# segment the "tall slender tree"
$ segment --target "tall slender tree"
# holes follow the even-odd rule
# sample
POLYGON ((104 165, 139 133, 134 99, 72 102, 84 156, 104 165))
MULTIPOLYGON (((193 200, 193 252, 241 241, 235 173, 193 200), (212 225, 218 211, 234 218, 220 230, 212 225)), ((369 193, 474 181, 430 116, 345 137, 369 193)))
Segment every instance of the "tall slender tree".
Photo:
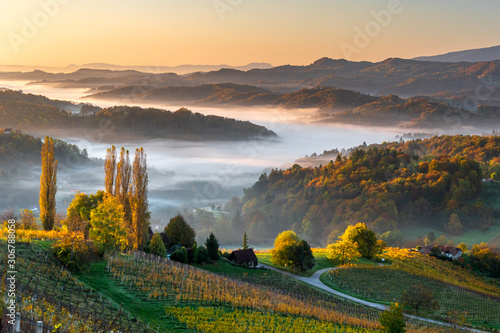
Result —
POLYGON ((242 249, 248 249, 248 242, 247 233, 245 232, 243 236, 243 240, 242 249))
POLYGON ((55 222, 55 210, 56 204, 55 197, 57 190, 57 168, 58 162, 55 158, 54 147, 54 143, 53 139, 47 136, 42 146, 41 154, 42 164, 42 172, 40 180, 40 196, 39 200, 40 210, 40 217, 42 224, 44 230, 52 230, 55 222))
POLYGON ((114 190, 116 174, 116 168, 117 158, 115 145, 111 147, 111 148, 107 150, 107 154, 106 154, 104 166, 105 170, 105 192, 111 195, 115 195, 114 190))
POLYGON ((140 149, 136 149, 132 172, 132 183, 130 196, 133 234, 132 233, 133 243, 130 245, 135 249, 143 249, 149 237, 148 232, 149 225, 148 200, 147 196, 148 182, 146 155, 142 146, 140 149))
POLYGON ((131 224, 131 209, 129 193, 130 188, 131 174, 132 173, 129 155, 129 151, 122 147, 120 153, 116 168, 115 191, 114 189, 115 196, 119 204, 123 206, 124 216, 124 221, 127 228, 130 235, 132 231, 131 224))

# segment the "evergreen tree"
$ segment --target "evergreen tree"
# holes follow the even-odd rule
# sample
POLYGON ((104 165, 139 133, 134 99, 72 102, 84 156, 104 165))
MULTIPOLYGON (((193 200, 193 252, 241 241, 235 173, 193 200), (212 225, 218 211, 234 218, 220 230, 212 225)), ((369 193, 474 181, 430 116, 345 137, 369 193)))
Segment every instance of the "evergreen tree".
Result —
POLYGON ((155 233, 152 238, 149 246, 150 250, 150 253, 157 255, 161 257, 166 257, 166 249, 161 236, 159 233, 155 233))
POLYGON ((243 236, 243 240, 242 249, 248 249, 248 241, 246 231, 243 236))
POLYGON ((217 260, 219 257, 218 250, 219 252, 219 243, 217 239, 213 233, 210 233, 209 237, 206 239, 205 244, 209 257, 210 260, 217 260))
POLYGON ((42 167, 42 171, 40 185, 40 196, 39 200, 40 210, 40 217, 42 224, 44 230, 52 230, 55 222, 55 210, 56 204, 55 197, 57 190, 57 168, 58 162, 55 158, 54 147, 54 142, 52 138, 46 137, 41 151, 42 167))

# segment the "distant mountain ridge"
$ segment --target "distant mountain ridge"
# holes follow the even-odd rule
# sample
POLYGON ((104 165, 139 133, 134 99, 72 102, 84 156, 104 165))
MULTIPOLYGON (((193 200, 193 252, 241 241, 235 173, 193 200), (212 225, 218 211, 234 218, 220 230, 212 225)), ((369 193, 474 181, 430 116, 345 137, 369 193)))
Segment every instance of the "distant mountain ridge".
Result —
POLYGON ((500 45, 498 46, 466 50, 451 52, 439 55, 429 56, 424 56, 413 58, 413 60, 424 61, 449 62, 479 62, 500 60, 500 45))
POLYGON ((0 71, 5 71, 28 72, 36 70, 42 70, 51 73, 68 73, 76 71, 80 69, 108 70, 121 71, 125 71, 130 70, 147 73, 175 73, 179 75, 196 72, 204 72, 213 71, 225 68, 243 70, 249 70, 259 68, 273 68, 271 64, 263 62, 253 62, 246 65, 234 66, 224 64, 216 65, 193 65, 187 64, 175 66, 169 66, 153 65, 149 66, 133 65, 128 66, 103 63, 88 63, 80 65, 73 64, 63 67, 34 66, 12 65, 0 65, 0 71))

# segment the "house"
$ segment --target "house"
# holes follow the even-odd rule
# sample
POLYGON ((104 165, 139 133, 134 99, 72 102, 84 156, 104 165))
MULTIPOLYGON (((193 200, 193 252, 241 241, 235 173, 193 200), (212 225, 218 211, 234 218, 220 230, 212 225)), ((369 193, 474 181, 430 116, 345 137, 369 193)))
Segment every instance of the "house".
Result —
POLYGON ((12 131, 12 128, 4 128, 3 131, 3 135, 10 135, 12 131))
POLYGON ((448 257, 449 258, 453 260, 455 260, 461 257, 463 252, 460 248, 453 247, 440 245, 431 244, 423 247, 419 250, 419 253, 427 255, 429 255, 433 253, 433 248, 438 248, 438 252, 437 254, 448 257))
POLYGON ((240 265, 245 265, 245 263, 248 267, 253 268, 257 266, 258 264, 258 259, 255 254, 253 250, 254 249, 244 249, 242 250, 235 250, 229 255, 228 260, 240 265))

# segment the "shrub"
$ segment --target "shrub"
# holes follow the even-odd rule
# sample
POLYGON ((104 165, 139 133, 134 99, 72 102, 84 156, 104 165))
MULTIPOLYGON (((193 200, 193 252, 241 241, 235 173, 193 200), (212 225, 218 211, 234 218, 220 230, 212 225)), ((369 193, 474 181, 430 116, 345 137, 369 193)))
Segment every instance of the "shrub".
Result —
POLYGON ((406 332, 405 328, 406 324, 404 320, 403 312, 403 308, 397 303, 392 303, 390 307, 382 313, 379 320, 383 328, 383 332, 392 333, 399 333, 406 332))
POLYGON ((170 255, 170 259, 173 260, 183 263, 188 263, 188 258, 187 251, 185 247, 182 247, 182 248, 175 251, 170 255))
POLYGON ((209 262, 209 255, 207 250, 204 246, 200 246, 198 249, 198 263, 209 262))
POLYGON ((84 239, 82 234, 76 233, 69 233, 55 242, 52 246, 52 252, 59 261, 70 270, 74 272, 81 272, 88 268, 91 263, 99 259, 98 250, 92 243, 84 239))

